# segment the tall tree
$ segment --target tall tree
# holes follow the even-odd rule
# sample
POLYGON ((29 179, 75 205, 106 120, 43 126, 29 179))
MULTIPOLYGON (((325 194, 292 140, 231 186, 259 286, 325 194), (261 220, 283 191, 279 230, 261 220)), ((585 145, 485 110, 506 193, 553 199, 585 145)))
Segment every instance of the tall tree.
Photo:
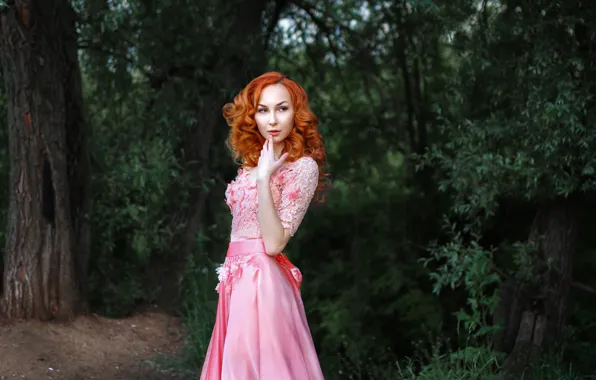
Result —
POLYGON ((199 231, 206 213, 209 185, 216 176, 213 158, 223 156, 219 152, 225 148, 224 141, 228 130, 221 115, 222 106, 233 98, 234 94, 251 79, 267 70, 265 49, 269 30, 275 25, 286 2, 265 0, 251 2, 241 1, 230 1, 224 4, 213 0, 204 0, 198 3, 185 0, 173 0, 164 3, 139 2, 138 9, 142 10, 137 49, 139 67, 149 67, 145 72, 155 100, 148 108, 161 111, 160 117, 168 118, 170 132, 178 136, 176 151, 178 166, 182 180, 173 184, 170 191, 172 201, 165 213, 170 216, 168 229, 174 232, 168 251, 158 257, 152 266, 159 272, 150 271, 150 287, 159 286, 158 303, 169 310, 174 309, 179 301, 179 280, 185 268, 189 255, 195 248, 199 231), (185 203, 179 195, 186 192, 185 203))
POLYGON ((16 318, 68 318, 85 309, 85 277, 89 248, 89 226, 86 217, 90 207, 90 176, 85 119, 83 115, 81 81, 77 56, 75 13, 67 0, 14 0, 7 2, 0 12, 0 56, 5 84, 9 134, 10 174, 10 191, 2 301, 2 308, 6 316, 16 318))
POLYGON ((593 151, 596 145, 594 102, 593 30, 582 21, 595 10, 579 0, 545 6, 512 0, 480 9, 470 35, 458 35, 457 42, 470 50, 460 56, 459 72, 449 97, 464 100, 445 113, 448 143, 434 155, 446 175, 441 187, 453 190, 458 217, 471 223, 466 231, 473 231, 479 236, 486 232, 500 207, 509 202, 527 202, 535 211, 533 222, 527 226, 525 241, 510 255, 508 249, 501 249, 497 261, 506 277, 501 290, 501 304, 495 313, 496 320, 503 328, 495 341, 496 348, 509 354, 504 366, 506 371, 516 376, 538 362, 545 351, 556 349, 565 336, 568 295, 573 277, 572 265, 586 195, 596 191, 595 161, 593 151))

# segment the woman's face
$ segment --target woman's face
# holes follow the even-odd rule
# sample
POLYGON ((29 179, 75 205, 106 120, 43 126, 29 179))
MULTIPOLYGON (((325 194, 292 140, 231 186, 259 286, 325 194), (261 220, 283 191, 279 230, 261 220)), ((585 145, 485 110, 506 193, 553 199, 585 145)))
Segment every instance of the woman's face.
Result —
MULTIPOLYGON (((264 88, 258 102, 255 118, 260 134, 266 139, 270 136, 277 147, 283 146, 283 142, 291 132, 294 126, 294 111, 289 92, 283 84, 274 84, 264 88)), ((276 153, 280 153, 276 148, 276 153)))

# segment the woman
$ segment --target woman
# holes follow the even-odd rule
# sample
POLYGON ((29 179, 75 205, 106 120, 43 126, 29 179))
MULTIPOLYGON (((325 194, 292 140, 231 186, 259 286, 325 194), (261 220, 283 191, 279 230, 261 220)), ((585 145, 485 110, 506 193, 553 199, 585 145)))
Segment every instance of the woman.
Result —
POLYGON ((223 114, 231 128, 228 144, 234 156, 242 162, 237 177, 229 184, 225 196, 233 217, 230 244, 224 264, 218 269, 219 281, 217 288, 219 299, 215 325, 200 380, 320 380, 323 376, 308 325, 300 293, 301 273, 282 252, 300 224, 313 198, 317 201, 324 186, 323 166, 326 158, 321 137, 317 130, 318 120, 309 108, 307 95, 300 85, 280 73, 270 72, 255 79, 235 97, 234 102, 224 107, 223 114))

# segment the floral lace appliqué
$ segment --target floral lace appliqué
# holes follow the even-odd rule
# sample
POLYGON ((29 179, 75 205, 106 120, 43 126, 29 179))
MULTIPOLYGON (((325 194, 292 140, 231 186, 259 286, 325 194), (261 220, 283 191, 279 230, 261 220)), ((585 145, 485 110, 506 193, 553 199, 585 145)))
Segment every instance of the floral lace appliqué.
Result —
POLYGON ((318 183, 318 166, 314 159, 307 157, 303 157, 295 162, 287 171, 285 175, 286 180, 284 184, 278 209, 278 213, 283 227, 289 230, 291 236, 293 236, 303 219, 315 193, 318 183))
MULTIPOLYGON (((289 230, 292 235, 296 232, 310 204, 318 183, 318 166, 314 159, 307 157, 303 157, 295 161, 285 164, 271 177, 271 187, 274 203, 283 227, 289 230)), ((262 238, 258 220, 258 200, 257 187, 248 170, 239 169, 237 177, 228 186, 225 193, 226 202, 230 209, 233 218, 232 222, 231 241, 235 241, 250 238, 262 238)))
POLYGON ((242 275, 245 270, 250 269, 256 272, 256 268, 252 267, 250 264, 251 257, 247 256, 234 256, 226 258, 223 264, 219 266, 216 270, 219 282, 215 289, 219 294, 223 291, 229 293, 242 275))

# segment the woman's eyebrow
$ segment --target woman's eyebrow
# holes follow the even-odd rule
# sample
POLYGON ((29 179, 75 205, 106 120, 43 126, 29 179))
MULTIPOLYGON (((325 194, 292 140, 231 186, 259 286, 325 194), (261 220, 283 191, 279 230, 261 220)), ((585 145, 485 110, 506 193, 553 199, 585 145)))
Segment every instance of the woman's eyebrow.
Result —
MULTIPOLYGON (((284 104, 282 103, 287 103, 287 101, 283 101, 279 103, 275 106, 278 106, 284 104)), ((266 107, 266 105, 260 104, 257 105, 261 106, 266 107)))

